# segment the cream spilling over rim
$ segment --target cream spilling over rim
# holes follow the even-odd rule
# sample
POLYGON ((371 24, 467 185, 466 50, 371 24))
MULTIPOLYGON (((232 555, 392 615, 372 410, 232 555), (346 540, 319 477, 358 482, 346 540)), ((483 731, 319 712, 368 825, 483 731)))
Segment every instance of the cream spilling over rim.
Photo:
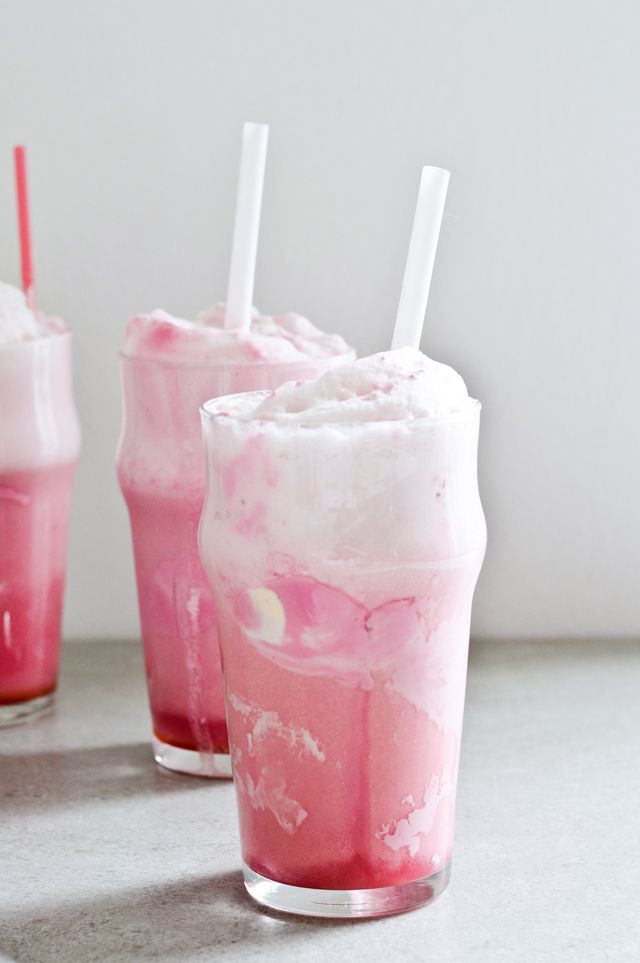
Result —
POLYGON ((254 419, 311 425, 421 419, 446 416, 476 407, 478 403, 470 397, 462 377, 452 368, 429 358, 417 349, 407 347, 376 354, 330 370, 315 381, 288 382, 271 392, 258 392, 214 400, 206 404, 205 410, 212 415, 228 414, 243 420, 254 419))
POLYGON ((29 342, 53 336, 68 331, 62 319, 47 316, 38 311, 32 311, 28 306, 23 292, 17 288, 8 284, 0 282, 0 344, 20 342, 29 342))
POLYGON ((324 333, 303 316, 293 313, 271 316, 264 315, 253 309, 251 326, 248 331, 224 328, 225 305, 220 303, 201 313, 195 321, 176 318, 162 310, 135 316, 128 322, 123 352, 126 357, 157 361, 230 364, 299 362, 311 359, 331 359, 350 354, 352 350, 340 335, 324 333))

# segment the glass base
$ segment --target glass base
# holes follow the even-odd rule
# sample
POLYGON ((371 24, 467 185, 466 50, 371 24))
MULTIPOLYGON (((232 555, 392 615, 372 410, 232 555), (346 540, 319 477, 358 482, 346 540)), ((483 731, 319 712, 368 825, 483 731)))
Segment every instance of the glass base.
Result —
POLYGON ((4 705, 0 705, 0 727, 14 725, 28 722, 36 719, 50 712, 54 704, 54 692, 21 702, 4 705))
POLYGON ((200 752, 177 747, 153 737, 153 750, 155 761, 163 767, 172 771, 184 774, 208 778, 232 778, 230 755, 221 753, 200 752))
POLYGON ((376 917, 402 913, 430 903, 447 887, 450 875, 450 865, 435 874, 413 881, 393 886, 368 889, 348 890, 314 889, 283 884, 262 876, 243 864, 244 885, 249 895, 261 905, 282 912, 306 916, 340 918, 359 918, 376 917))

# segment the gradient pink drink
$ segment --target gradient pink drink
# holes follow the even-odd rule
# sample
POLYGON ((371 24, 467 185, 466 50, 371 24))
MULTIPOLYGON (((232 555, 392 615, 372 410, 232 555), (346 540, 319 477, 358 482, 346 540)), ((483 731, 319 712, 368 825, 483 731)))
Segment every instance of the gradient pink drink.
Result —
POLYGON ((197 530, 204 499, 206 475, 198 407, 208 398, 232 392, 274 387, 291 378, 313 378, 352 355, 340 337, 324 335, 297 315, 273 320, 256 314, 249 334, 224 331, 222 310, 216 307, 199 322, 181 321, 159 312, 131 320, 121 364, 125 419, 118 453, 118 478, 129 510, 136 567, 139 604, 156 760, 169 768, 198 775, 229 776, 230 769, 215 608, 197 550, 197 530))
POLYGON ((0 284, 0 722, 9 723, 33 717, 50 707, 57 681, 65 574, 69 507, 73 474, 79 446, 79 429, 72 394, 71 361, 71 338, 61 321, 34 314, 26 306, 20 291, 0 284))
POLYGON ((485 526, 477 489, 476 463, 479 405, 468 397, 461 378, 409 348, 356 362, 324 377, 311 386, 285 386, 270 397, 262 394, 211 401, 203 411, 210 487, 200 530, 200 552, 216 598, 232 756, 247 889, 259 901, 279 909, 318 915, 379 915, 426 903, 446 886, 450 861, 472 595, 484 552, 485 526))

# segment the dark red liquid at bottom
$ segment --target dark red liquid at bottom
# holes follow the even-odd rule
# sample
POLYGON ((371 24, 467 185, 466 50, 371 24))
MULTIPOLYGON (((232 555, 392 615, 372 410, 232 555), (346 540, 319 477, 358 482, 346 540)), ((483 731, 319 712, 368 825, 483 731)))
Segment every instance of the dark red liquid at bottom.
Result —
POLYGON ((227 754, 229 750, 229 743, 225 718, 218 721, 213 720, 203 724, 200 730, 198 740, 194 735, 193 726, 188 717, 168 712, 152 711, 154 734, 158 740, 181 749, 227 754))

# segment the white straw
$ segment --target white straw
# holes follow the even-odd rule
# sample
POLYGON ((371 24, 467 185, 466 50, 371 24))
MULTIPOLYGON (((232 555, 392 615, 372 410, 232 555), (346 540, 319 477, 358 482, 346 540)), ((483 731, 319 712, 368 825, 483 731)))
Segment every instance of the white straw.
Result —
POLYGON ((433 167, 423 167, 411 237, 391 347, 395 349, 406 346, 419 348, 442 219, 450 173, 444 169, 433 167))
POLYGON ((248 330, 250 326, 259 228, 269 127, 263 124, 245 123, 243 129, 243 138, 228 289, 225 316, 225 327, 248 330))

